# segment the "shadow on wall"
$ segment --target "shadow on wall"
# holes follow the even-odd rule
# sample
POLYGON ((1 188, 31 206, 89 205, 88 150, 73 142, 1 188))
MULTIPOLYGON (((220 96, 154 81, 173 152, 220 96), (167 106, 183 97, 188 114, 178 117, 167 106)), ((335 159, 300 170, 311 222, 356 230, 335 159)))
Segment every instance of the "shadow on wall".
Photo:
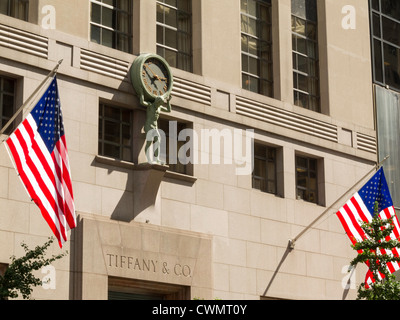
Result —
POLYGON ((168 166, 157 165, 153 165, 146 163, 137 165, 123 164, 119 163, 118 160, 96 157, 91 165, 95 167, 107 170, 107 175, 110 175, 116 171, 127 174, 127 181, 126 186, 120 199, 112 212, 111 217, 112 220, 127 222, 131 222, 141 213, 155 205, 160 185, 168 166))

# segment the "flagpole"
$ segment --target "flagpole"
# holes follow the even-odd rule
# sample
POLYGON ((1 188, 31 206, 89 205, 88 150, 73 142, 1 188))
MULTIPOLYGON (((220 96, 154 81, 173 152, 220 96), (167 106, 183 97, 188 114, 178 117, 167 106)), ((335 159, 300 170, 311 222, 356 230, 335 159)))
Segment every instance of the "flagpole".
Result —
MULTIPOLYGON (((13 116, 0 131, 0 138, 8 128, 19 115, 25 108, 29 103, 32 98, 40 91, 48 79, 57 73, 59 67, 63 61, 63 59, 61 59, 54 68, 46 77, 42 82, 37 88, 25 102, 17 111, 13 116)), ((0 144, 3 142, 5 141, 1 141, 0 144)))
POLYGON ((332 204, 319 216, 313 221, 301 232, 294 238, 289 240, 288 248, 292 250, 295 246, 296 241, 301 237, 314 225, 330 210, 341 201, 343 197, 344 197, 353 189, 364 180, 375 170, 379 169, 383 164, 389 157, 390 156, 386 156, 381 162, 377 164, 362 178, 358 181, 350 188, 340 197, 332 204))

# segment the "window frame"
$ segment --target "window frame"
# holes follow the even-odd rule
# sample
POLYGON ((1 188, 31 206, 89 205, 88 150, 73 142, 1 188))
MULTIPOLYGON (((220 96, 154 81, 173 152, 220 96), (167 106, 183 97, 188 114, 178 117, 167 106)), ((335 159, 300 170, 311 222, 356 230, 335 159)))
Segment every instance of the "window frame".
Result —
POLYGON ((166 140, 165 149, 166 155, 161 154, 161 158, 169 167, 168 171, 175 173, 191 176, 193 175, 193 164, 189 163, 187 164, 183 164, 179 163, 178 155, 180 148, 184 145, 188 143, 188 141, 178 141, 179 133, 183 130, 188 129, 192 129, 192 127, 189 123, 163 118, 159 118, 158 123, 158 128, 164 132, 166 140), (176 139, 177 147, 177 164, 170 164, 169 161, 169 138, 170 140, 169 129, 170 124, 171 120, 177 122, 177 135, 176 139), (165 130, 167 126, 169 130, 165 130))
POLYGON ((126 108, 114 105, 110 103, 106 102, 99 102, 99 118, 98 141, 98 155, 105 157, 127 162, 133 163, 133 110, 126 108), (105 139, 105 121, 119 125, 119 142, 115 142, 111 141, 105 139), (114 119, 110 117, 105 117, 105 107, 107 107, 119 110, 119 120, 114 119), (105 145, 110 145, 115 147, 119 147, 119 155, 118 157, 105 153, 105 145), (123 127, 128 125, 130 136, 130 144, 123 144, 123 136, 124 132, 123 127), (130 117, 129 121, 124 121, 123 117, 124 111, 129 113, 130 117), (124 152, 125 149, 129 150, 129 159, 124 157, 125 153, 124 152))
MULTIPOLYGON (((0 130, 4 127, 13 116, 15 111, 16 99, 17 82, 15 79, 8 77, 0 75, 0 130), (4 97, 5 95, 13 97, 12 98, 12 107, 11 114, 8 116, 4 115, 4 103, 3 105, 4 97), (12 81, 13 85, 13 92, 7 91, 5 91, 4 86, 4 80, 12 81)), ((12 130, 12 126, 10 126, 5 132, 5 134, 10 134, 12 130)))
POLYGON ((319 166, 319 159, 303 155, 297 154, 295 156, 295 165, 296 187, 296 199, 311 203, 318 204, 321 202, 320 199, 319 181, 320 177, 319 166), (299 169, 305 170, 307 174, 306 179, 306 186, 304 187, 299 185, 299 169), (310 188, 310 173, 315 173, 315 190, 310 188), (298 165, 298 160, 300 159, 306 160, 307 166, 305 167, 298 165), (315 170, 310 170, 310 163, 311 161, 315 162, 315 170), (306 197, 305 198, 299 195, 299 189, 306 193, 306 197), (314 191, 315 195, 315 199, 311 200, 310 196, 314 191))
POLYGON ((254 169, 252 175, 252 188, 268 194, 278 195, 278 150, 276 147, 272 147, 264 144, 255 142, 254 145, 254 169), (264 167, 265 171, 265 177, 256 175, 255 169, 256 163, 255 165, 256 160, 261 161, 264 167), (257 147, 265 149, 265 156, 256 155, 256 149, 257 147), (270 177, 269 174, 268 165, 273 162, 274 168, 273 177, 270 177), (260 181, 264 181, 264 189, 261 182, 260 188, 257 187, 255 182, 256 180, 260 181), (269 184, 273 182, 274 190, 272 191, 269 190, 269 184), (268 154, 272 151, 273 153, 273 160, 268 154))
POLYGON ((7 13, 2 13, 6 15, 20 20, 27 21, 29 20, 29 0, 8 0, 7 3, 7 13), (22 4, 23 8, 22 12, 20 12, 19 7, 22 4), (21 15, 25 15, 22 18, 21 15))
POLYGON ((263 21, 259 13, 261 12, 256 12, 256 16, 252 15, 248 10, 245 13, 242 8, 243 6, 243 2, 248 0, 241 0, 241 10, 240 14, 241 28, 241 80, 243 89, 270 97, 274 97, 274 84, 273 61, 272 21, 272 4, 270 0, 255 0, 256 4, 256 11, 259 11, 259 6, 268 7, 269 21, 263 21), (256 25, 256 36, 244 30, 243 18, 254 20, 256 25), (257 54, 249 52, 249 40, 255 41, 257 50, 257 54), (265 24, 268 30, 265 40, 260 35, 260 25, 265 24), (256 73, 252 72, 250 62, 253 59, 257 61, 257 68, 256 73), (252 80, 257 82, 257 88, 252 88, 251 82, 252 80), (262 64, 266 64, 266 75, 263 75, 263 69, 262 64), (261 48, 265 46, 270 50, 261 51, 259 48, 261 48), (246 38, 246 51, 244 45, 244 38, 246 38), (263 83, 269 84, 265 88, 263 83), (246 65, 249 67, 245 70, 246 65))
POLYGON ((116 6, 116 0, 114 0, 113 6, 102 2, 104 0, 90 0, 89 4, 90 6, 90 20, 89 24, 90 28, 89 32, 90 34, 90 41, 113 49, 132 54, 133 52, 133 5, 132 1, 128 1, 128 11, 121 9, 116 6), (128 32, 121 31, 116 28, 118 13, 121 12, 128 15, 128 32), (112 10, 112 20, 114 20, 115 27, 110 27, 101 23, 103 18, 102 12, 103 8, 112 10), (100 23, 92 21, 93 5, 97 5, 101 7, 100 18, 101 19, 100 23), (104 44, 103 39, 103 29, 112 32, 112 44, 111 46, 104 44), (127 37, 128 41, 128 48, 126 49, 119 47, 119 43, 118 36, 120 35, 127 37), (99 42, 93 40, 93 27, 100 28, 100 37, 99 42))
MULTIPOLYGON (((313 0, 315 4, 315 20, 313 20, 308 16, 309 9, 305 6, 305 16, 301 16, 299 13, 295 12, 292 3, 291 10, 292 49, 293 71, 293 103, 298 106, 306 109, 321 113, 320 73, 318 39, 318 16, 317 12, 318 4, 316 0, 313 0), (301 19, 304 23, 304 35, 295 30, 296 25, 295 22, 301 19), (303 58, 306 62, 306 71, 299 70, 299 58, 303 58), (307 36, 308 25, 314 25, 314 38, 307 36), (306 83, 307 89, 302 89, 299 84, 300 83, 299 78, 304 78, 306 83), (304 49, 306 53, 299 51, 299 42, 297 39, 304 42, 304 49), (312 43, 315 50, 310 55, 308 44, 312 43), (306 105, 301 104, 301 95, 306 99, 306 105), (311 63, 314 67, 314 75, 312 72, 311 63)), ((309 4, 309 1, 305 1, 305 4, 309 4)))
POLYGON ((171 67, 174 67, 189 72, 193 72, 193 19, 192 8, 193 8, 191 0, 188 0, 188 12, 178 7, 179 0, 176 7, 164 2, 164 0, 156 0, 157 11, 156 24, 156 49, 158 54, 168 61, 171 67), (163 9, 163 21, 158 21, 159 11, 159 6, 167 8, 167 9, 176 11, 176 19, 175 23, 176 27, 170 25, 166 23, 165 14, 165 9, 163 9), (166 44, 166 30, 170 30, 176 33, 176 47, 171 47, 166 44), (187 24, 189 31, 179 29, 179 16, 186 16, 189 20, 187 24), (184 36, 186 41, 185 42, 189 47, 188 52, 183 51, 179 46, 179 40, 180 36, 184 36), (176 53, 176 63, 173 63, 166 55, 166 50, 176 53), (159 33, 160 27, 162 30, 162 37, 159 33), (162 38, 161 42, 158 40, 162 38))
MULTIPOLYGON (((387 81, 387 70, 385 62, 385 46, 389 46, 397 50, 398 57, 400 57, 400 41, 398 45, 394 43, 385 39, 384 31, 383 26, 383 19, 387 19, 400 25, 400 19, 397 19, 383 12, 382 8, 382 4, 381 0, 377 0, 379 8, 378 9, 374 8, 373 0, 370 0, 369 3, 370 25, 371 50, 372 58, 372 72, 373 82, 397 92, 400 92, 400 80, 397 88, 387 81), (378 16, 379 21, 378 26, 379 30, 379 34, 376 34, 374 16, 378 16), (378 72, 377 67, 378 68, 376 59, 379 55, 380 64, 379 68, 382 81, 378 79, 377 72, 378 72), (374 47, 378 43, 379 48, 374 47), (378 48, 379 52, 376 52, 378 48)), ((398 74, 400 77, 400 62, 398 65, 398 74)))

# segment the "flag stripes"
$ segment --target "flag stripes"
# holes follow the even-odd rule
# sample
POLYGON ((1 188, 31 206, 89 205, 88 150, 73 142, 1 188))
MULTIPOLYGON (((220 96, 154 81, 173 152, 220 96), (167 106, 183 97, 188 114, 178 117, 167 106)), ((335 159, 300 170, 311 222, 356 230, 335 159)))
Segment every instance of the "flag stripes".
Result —
MULTIPOLYGON (((382 167, 367 183, 361 190, 354 194, 336 214, 345 230, 353 245, 368 238, 361 226, 363 222, 368 223, 372 221, 374 213, 373 208, 376 202, 378 202, 378 214, 380 218, 385 220, 391 218, 393 219, 394 229, 390 236, 385 239, 387 241, 400 239, 400 225, 394 209, 390 194, 382 167)), ((388 251, 384 249, 380 249, 380 254, 398 257, 400 252, 397 248, 388 251)), ((400 269, 399 262, 387 262, 387 267, 390 273, 393 273, 400 269)), ((365 282, 367 289, 374 281, 372 271, 368 270, 365 282)), ((384 275, 380 274, 382 280, 384 275)))
POLYGON ((67 149, 63 131, 60 105, 58 98, 58 91, 56 87, 56 77, 53 81, 48 90, 35 108, 19 126, 9 138, 6 143, 13 158, 16 169, 29 195, 39 208, 44 218, 58 240, 60 247, 67 241, 67 231, 76 227, 76 221, 72 187, 67 149), (33 111, 41 115, 38 119, 45 119, 49 122, 44 121, 37 123, 33 115, 33 111), (45 143, 45 137, 49 141, 54 140, 53 144, 45 143), (42 126, 47 126, 44 132, 42 126), (49 145, 54 148, 49 150, 49 145), (41 132, 48 134, 43 136, 41 132), (49 114, 53 116, 44 116, 49 114))

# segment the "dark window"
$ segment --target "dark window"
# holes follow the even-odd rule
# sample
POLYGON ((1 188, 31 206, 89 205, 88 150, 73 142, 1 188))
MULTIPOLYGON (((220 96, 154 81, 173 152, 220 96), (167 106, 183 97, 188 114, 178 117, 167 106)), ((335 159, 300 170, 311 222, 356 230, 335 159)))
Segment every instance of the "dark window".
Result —
POLYGON ((109 47, 125 52, 132 53, 132 1, 128 0, 91 0, 91 20, 90 24, 91 30, 91 41, 109 47))
MULTIPOLYGON (((179 150, 190 141, 179 141, 178 139, 179 133, 188 128, 187 124, 179 122, 174 122, 163 119, 159 119, 158 125, 160 130, 165 134, 166 141, 165 142, 165 154, 161 154, 161 159, 165 161, 168 166, 170 171, 182 174, 190 174, 189 164, 182 163, 179 158, 179 150), (173 140, 174 147, 171 144, 172 138, 173 140), (174 148, 174 151, 169 149, 174 148), (176 132, 174 131, 176 127, 176 132), (172 128, 172 130, 169 129, 172 128)), ((188 157, 191 155, 185 155, 188 157)))
POLYGON ((317 7, 316 0, 292 0, 292 40, 293 62, 293 75, 294 97, 294 104, 320 113, 319 63, 317 25, 317 7))
POLYGON ((252 185, 254 189, 258 189, 265 192, 273 194, 277 194, 277 180, 276 149, 271 147, 255 143, 254 148, 254 169, 252 179, 252 185))
POLYGON ((132 162, 132 111, 127 109, 104 104, 100 104, 99 111, 99 155, 113 158, 130 162, 132 162))
POLYGON ((241 0, 241 38, 242 66, 242 87, 247 90, 272 97, 273 93, 272 39, 271 0, 241 0))
POLYGON ((370 0, 371 16, 372 51, 373 61, 373 74, 374 82, 388 87, 394 90, 400 91, 400 33, 400 2, 397 0, 370 0))
MULTIPOLYGON (((0 77, 0 129, 3 128, 12 117, 14 113, 15 95, 15 80, 3 77, 0 77)), ((10 126, 5 133, 10 135, 13 126, 10 126)))
POLYGON ((191 72, 193 68, 192 65, 192 15, 191 0, 161 0, 157 2, 157 53, 164 58, 168 62, 170 66, 191 72))
POLYGON ((28 21, 29 9, 29 0, 1 0, 0 3, 0 14, 4 14, 21 20, 28 21))
POLYGON ((296 156, 296 181, 297 199, 301 199, 307 201, 307 202, 318 203, 318 188, 317 165, 317 161, 316 159, 298 156, 296 156))
MULTIPOLYGON (((190 287, 168 284, 132 279, 128 279, 109 277, 108 282, 108 299, 111 300, 186 300, 190 299, 190 287)), ((149 261, 144 261, 144 268, 152 271, 153 263, 150 259, 149 261)))

